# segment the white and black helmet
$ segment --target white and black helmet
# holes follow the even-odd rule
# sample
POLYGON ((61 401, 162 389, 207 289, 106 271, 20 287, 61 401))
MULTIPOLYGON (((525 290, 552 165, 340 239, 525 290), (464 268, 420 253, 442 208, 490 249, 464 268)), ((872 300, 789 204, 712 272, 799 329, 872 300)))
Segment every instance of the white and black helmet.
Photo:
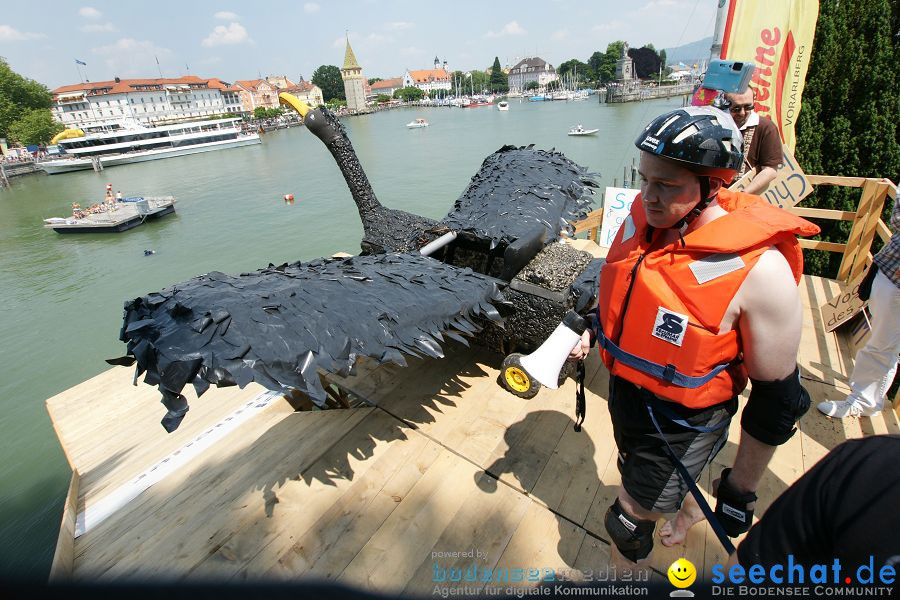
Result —
POLYGON ((743 137, 729 114, 712 107, 683 107, 661 115, 648 124, 635 141, 636 147, 643 151, 681 163, 686 168, 698 174, 721 179, 727 184, 731 182, 739 172, 743 161, 743 137))

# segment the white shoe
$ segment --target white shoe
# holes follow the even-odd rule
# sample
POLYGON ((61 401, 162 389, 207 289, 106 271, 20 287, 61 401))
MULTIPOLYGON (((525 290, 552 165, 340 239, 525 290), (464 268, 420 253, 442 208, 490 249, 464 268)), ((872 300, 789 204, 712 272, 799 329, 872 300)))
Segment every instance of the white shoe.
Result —
POLYGON ((843 400, 841 401, 826 401, 822 402, 817 405, 818 410, 827 416, 834 418, 839 418, 852 417, 856 418, 861 417, 871 417, 881 412, 881 409, 876 407, 863 407, 851 400, 843 400))

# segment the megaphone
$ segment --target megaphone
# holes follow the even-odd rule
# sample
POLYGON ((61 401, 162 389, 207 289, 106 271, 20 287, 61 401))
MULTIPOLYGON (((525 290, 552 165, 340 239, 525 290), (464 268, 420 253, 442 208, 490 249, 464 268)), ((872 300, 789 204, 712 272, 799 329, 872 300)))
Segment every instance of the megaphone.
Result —
POLYGON ((580 340, 583 333, 589 326, 589 322, 571 309, 553 332, 539 348, 530 354, 526 355, 515 353, 508 355, 502 363, 500 380, 503 387, 515 395, 527 399, 534 397, 542 385, 550 389, 558 389, 560 372, 570 353, 580 340))

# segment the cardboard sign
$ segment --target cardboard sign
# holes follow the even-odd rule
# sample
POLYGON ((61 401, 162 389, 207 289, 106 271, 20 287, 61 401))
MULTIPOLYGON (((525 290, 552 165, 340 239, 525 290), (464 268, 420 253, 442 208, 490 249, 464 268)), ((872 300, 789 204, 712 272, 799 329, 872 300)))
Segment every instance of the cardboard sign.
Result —
POLYGON ((609 248, 613 241, 620 227, 630 213, 631 206, 639 190, 623 188, 607 187, 604 196, 604 210, 600 236, 597 242, 599 246, 609 248))
MULTIPOLYGON (((813 191, 813 187, 806 178, 803 172, 787 146, 783 146, 783 162, 776 175, 775 179, 770 182, 767 190, 759 195, 764 198, 771 204, 780 208, 785 208, 794 206, 813 191)), ((735 191, 743 191, 755 175, 755 169, 747 173, 737 181, 728 188, 735 191)))
POLYGON ((840 295, 830 300, 820 307, 826 332, 830 332, 851 319, 863 309, 867 303, 859 298, 859 287, 866 274, 862 273, 853 281, 843 287, 840 295))

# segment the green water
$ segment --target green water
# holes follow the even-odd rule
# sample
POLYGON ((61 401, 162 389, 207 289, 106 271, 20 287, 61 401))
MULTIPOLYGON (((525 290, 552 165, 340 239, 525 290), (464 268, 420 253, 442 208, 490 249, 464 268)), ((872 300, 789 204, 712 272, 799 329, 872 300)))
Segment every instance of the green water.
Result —
MULTIPOLYGON (((0 191, 0 432, 4 460, 0 464, 0 578, 45 579, 51 561, 70 472, 43 404, 48 398, 107 369, 103 359, 122 355, 125 346, 118 339, 124 301, 212 270, 237 273, 287 261, 306 260, 340 251, 357 252, 362 228, 341 174, 324 146, 302 127, 265 134, 261 145, 110 168, 100 174, 89 171, 51 176, 31 175, 12 179, 12 188, 0 191), (107 182, 125 195, 175 195, 178 213, 121 234, 60 235, 42 228, 42 218, 66 215, 72 201, 84 205, 101 200, 107 182), (281 199, 286 192, 295 194, 295 204, 288 206, 281 199)), ((556 149, 600 175, 601 186, 612 185, 637 154, 632 142, 644 123, 663 111, 680 105, 680 99, 603 106, 593 99, 583 102, 510 103, 510 110, 429 108, 393 110, 343 121, 380 202, 388 206, 435 218, 445 215, 486 156, 506 143, 556 149), (601 129, 595 137, 568 137, 566 131, 575 124, 601 129), (420 115, 432 126, 409 131, 404 125, 420 115)))

